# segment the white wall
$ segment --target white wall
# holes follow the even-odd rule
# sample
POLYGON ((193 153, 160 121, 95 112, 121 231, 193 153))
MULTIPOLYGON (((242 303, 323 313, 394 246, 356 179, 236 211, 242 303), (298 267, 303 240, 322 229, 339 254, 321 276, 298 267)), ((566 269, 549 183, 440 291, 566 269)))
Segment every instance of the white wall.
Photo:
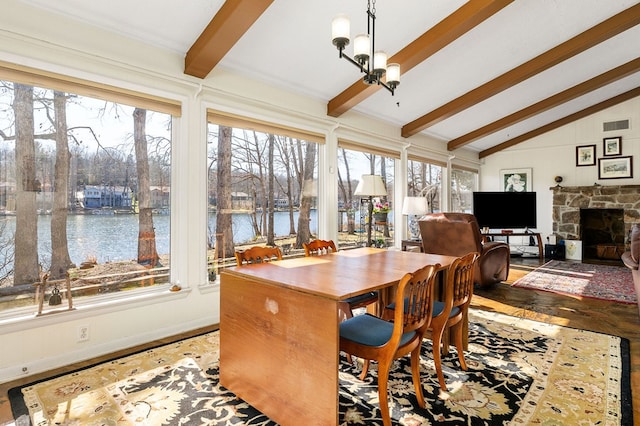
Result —
POLYGON ((556 185, 554 177, 560 175, 563 179, 561 186, 580 186, 597 184, 606 185, 640 184, 640 98, 635 98, 587 117, 492 155, 481 160, 480 191, 500 191, 499 173, 501 169, 532 168, 533 178, 533 190, 537 192, 537 229, 544 237, 552 233, 552 192, 550 188, 556 185), (622 156, 632 156, 633 164, 633 179, 611 179, 599 180, 597 161, 595 166, 586 166, 576 167, 576 146, 596 144, 596 158, 603 158, 603 138, 622 136, 622 156), (616 121, 630 119, 630 130, 603 132, 602 122, 616 121))
MULTIPOLYGON (((320 206, 337 206, 336 137, 343 137, 354 140, 362 140, 401 152, 409 145, 400 135, 400 128, 350 112, 339 119, 326 117, 326 101, 309 99, 217 69, 203 81, 183 74, 184 56, 176 53, 165 51, 111 34, 35 9, 18 0, 3 0, 3 9, 11 12, 0 14, 0 61, 8 62, 182 101, 182 116, 174 127, 173 160, 172 164, 171 281, 183 285, 180 292, 146 293, 131 301, 91 306, 81 305, 74 311, 35 318, 32 314, 9 321, 0 320, 0 383, 206 325, 219 322, 219 287, 208 285, 206 269, 206 177, 206 108, 210 107, 324 133, 329 141, 320 152, 320 180, 327 188, 321 192, 320 206), (77 326, 89 326, 90 341, 77 343, 77 326)), ((432 157, 444 161, 448 155, 445 143, 417 135, 410 142, 422 146, 432 157)), ((330 213, 322 222, 321 237, 336 238, 336 215, 330 213)), ((477 154, 462 151, 458 156, 468 162, 477 162, 477 154)))

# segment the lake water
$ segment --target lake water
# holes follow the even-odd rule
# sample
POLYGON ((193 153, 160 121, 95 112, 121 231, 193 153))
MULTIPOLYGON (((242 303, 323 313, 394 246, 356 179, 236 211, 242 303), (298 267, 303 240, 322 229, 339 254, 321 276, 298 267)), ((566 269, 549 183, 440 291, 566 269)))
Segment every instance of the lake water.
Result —
MULTIPOLYGON (((138 216, 130 214, 102 215, 68 215, 67 228, 69 251, 71 259, 74 263, 79 264, 90 258, 95 258, 100 263, 113 261, 137 259, 138 216)), ((169 235, 170 215, 155 215, 153 219, 156 233, 156 245, 158 254, 168 254, 170 246, 169 235)), ((51 215, 38 215, 38 245, 40 256, 46 258, 44 263, 48 265, 51 251, 50 234, 51 215)), ((255 236, 253 232, 249 215, 245 214, 232 214, 234 243, 238 244, 253 240, 255 236)), ((276 236, 284 236, 289 235, 289 212, 274 212, 274 228, 276 236)), ((0 220, 7 223, 6 232, 12 235, 15 230, 15 217, 5 215, 0 220)), ((310 228, 312 233, 317 233, 317 210, 312 210, 311 215, 310 228)), ((212 212, 209 216, 209 232, 215 233, 216 214, 212 212)), ((294 212, 294 219, 297 227, 298 212, 294 212)))

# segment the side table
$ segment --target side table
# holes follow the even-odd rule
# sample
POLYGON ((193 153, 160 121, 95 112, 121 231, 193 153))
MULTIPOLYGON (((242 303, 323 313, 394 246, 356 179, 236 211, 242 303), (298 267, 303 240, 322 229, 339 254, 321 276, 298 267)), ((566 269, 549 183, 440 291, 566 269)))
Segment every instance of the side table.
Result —
POLYGON ((404 251, 408 251, 407 249, 410 247, 418 247, 419 252, 423 252, 423 248, 422 241, 420 240, 402 240, 401 243, 401 250, 404 251))

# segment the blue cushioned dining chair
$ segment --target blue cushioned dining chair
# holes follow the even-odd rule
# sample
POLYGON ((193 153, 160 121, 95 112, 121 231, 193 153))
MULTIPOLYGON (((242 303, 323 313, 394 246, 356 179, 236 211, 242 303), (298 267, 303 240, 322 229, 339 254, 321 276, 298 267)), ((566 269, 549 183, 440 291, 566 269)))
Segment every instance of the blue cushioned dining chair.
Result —
MULTIPOLYGON (((365 307, 373 303, 378 303, 378 292, 374 291, 363 294, 354 296, 344 300, 341 307, 345 318, 349 318, 353 317, 353 311, 358 308, 365 307)), ((303 247, 305 251, 305 256, 322 255, 333 253, 337 251, 334 241, 330 240, 325 240, 317 239, 308 243, 303 243, 303 247)))
POLYGON ((395 310, 393 322, 386 321, 369 313, 353 317, 340 323, 340 351, 368 360, 378 361, 378 387, 380 411, 384 426, 390 426, 391 422, 388 401, 388 378, 393 360, 411 353, 411 367, 416 396, 419 406, 425 408, 425 403, 420 376, 420 353, 423 336, 430 324, 433 310, 433 285, 439 265, 428 265, 412 273, 405 274, 399 283, 396 291, 395 302, 400 309, 395 310))
MULTIPOLYGON (((441 364, 441 344, 444 352, 448 354, 449 338, 449 330, 451 330, 462 370, 468 370, 464 359, 463 332, 467 329, 468 319, 468 310, 473 293, 474 283, 474 268, 479 256, 478 252, 472 252, 453 261, 447 271, 447 278, 441 297, 442 301, 434 301, 433 316, 430 327, 426 334, 431 334, 434 364, 441 390, 447 391, 441 364)), ((382 317, 388 320, 393 319, 395 308, 395 302, 386 306, 382 317)))
POLYGON ((468 310, 472 298, 474 286, 474 270, 480 253, 472 252, 454 261, 450 266, 447 272, 447 280, 444 290, 443 301, 434 301, 433 317, 430 328, 432 342, 434 362, 441 390, 447 391, 442 370, 441 359, 441 345, 444 341, 443 348, 444 352, 448 353, 449 336, 452 335, 462 369, 466 371, 467 367, 464 356, 463 333, 468 327, 468 310), (450 335, 449 330, 453 331, 450 335))

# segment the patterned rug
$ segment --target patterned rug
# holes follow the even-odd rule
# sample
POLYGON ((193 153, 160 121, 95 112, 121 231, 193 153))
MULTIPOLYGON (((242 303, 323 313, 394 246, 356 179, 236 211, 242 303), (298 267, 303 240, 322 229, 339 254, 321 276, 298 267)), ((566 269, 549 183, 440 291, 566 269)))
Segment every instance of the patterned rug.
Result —
POLYGON ((627 267, 581 263, 552 260, 516 281, 512 286, 541 290, 560 294, 584 297, 630 304, 637 304, 637 296, 635 291, 631 272, 627 267))
MULTIPOLYGON (((422 378, 427 404, 425 409, 418 408, 415 400, 408 358, 397 361, 390 375, 391 411, 394 425, 504 425, 547 424, 632 425, 628 341, 618 337, 558 326, 477 310, 470 312, 470 346, 466 356, 468 371, 460 371, 455 350, 443 358, 443 367, 450 392, 440 394, 431 356, 430 342, 424 341, 422 357, 422 378)), ((21 388, 9 391, 15 418, 28 425, 28 415, 35 425, 272 425, 276 424, 218 384, 219 334, 213 332, 21 388)), ((364 383, 356 378, 360 368, 342 360, 340 370, 340 425, 380 425, 377 392, 377 371, 374 363, 364 383)))

